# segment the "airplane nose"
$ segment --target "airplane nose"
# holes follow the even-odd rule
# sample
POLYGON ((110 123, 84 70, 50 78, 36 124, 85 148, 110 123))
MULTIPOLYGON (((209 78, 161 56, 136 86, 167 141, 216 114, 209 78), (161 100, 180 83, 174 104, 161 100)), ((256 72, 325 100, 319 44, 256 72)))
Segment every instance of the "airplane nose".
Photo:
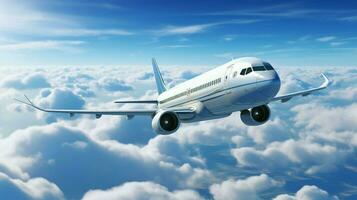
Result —
POLYGON ((264 73, 263 77, 259 79, 257 79, 257 88, 260 93, 266 98, 273 98, 279 91, 281 84, 280 78, 279 77, 276 71, 271 71, 264 73))

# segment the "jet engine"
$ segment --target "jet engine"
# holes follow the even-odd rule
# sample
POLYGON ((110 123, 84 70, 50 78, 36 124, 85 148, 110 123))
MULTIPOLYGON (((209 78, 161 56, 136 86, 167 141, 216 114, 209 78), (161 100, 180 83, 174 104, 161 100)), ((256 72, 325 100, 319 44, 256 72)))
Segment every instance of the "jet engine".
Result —
POLYGON ((153 129, 157 134, 166 135, 174 133, 179 127, 180 125, 180 121, 177 114, 173 112, 169 111, 161 111, 157 113, 156 113, 152 121, 152 127, 153 129))
POLYGON ((262 105, 253 108, 249 110, 242 110, 240 116, 243 123, 249 126, 256 126, 264 124, 269 119, 270 115, 270 110, 268 106, 266 105, 262 105))

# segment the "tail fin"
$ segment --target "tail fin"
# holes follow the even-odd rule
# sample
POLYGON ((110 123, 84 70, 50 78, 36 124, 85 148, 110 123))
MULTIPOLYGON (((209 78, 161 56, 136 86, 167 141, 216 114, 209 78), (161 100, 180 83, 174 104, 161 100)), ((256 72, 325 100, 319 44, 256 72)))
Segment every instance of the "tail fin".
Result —
POLYGON ((158 92, 160 94, 167 90, 166 87, 166 86, 162 77, 161 73, 159 69, 156 61, 155 58, 152 58, 152 65, 154 73, 154 75, 155 79, 158 92))

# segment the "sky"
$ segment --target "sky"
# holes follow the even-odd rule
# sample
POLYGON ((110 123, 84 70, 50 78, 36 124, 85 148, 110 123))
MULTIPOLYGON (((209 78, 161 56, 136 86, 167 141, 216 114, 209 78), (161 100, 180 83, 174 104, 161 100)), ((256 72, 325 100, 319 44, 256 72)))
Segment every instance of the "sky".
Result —
POLYGON ((77 65, 84 66, 112 65, 149 66, 151 57, 156 57, 158 61, 166 65, 185 66, 191 65, 214 66, 225 62, 233 57, 252 56, 260 57, 280 66, 353 66, 356 61, 357 30, 357 3, 353 1, 278 1, 274 0, 232 1, 137 1, 114 1, 104 0, 86 1, 80 0, 75 2, 67 0, 60 1, 18 0, 0 0, 0 66, 50 66, 77 65))
POLYGON ((0 0, 0 199, 33 200, 97 200, 135 199, 182 200, 234 200, 238 199, 307 200, 357 200, 357 86, 356 43, 357 5, 352 1, 298 1, 294 2, 278 1, 227 1, 213 2, 170 1, 170 5, 165 1, 46 1, 0 0), (130 120, 120 116, 104 116, 98 120, 93 116, 77 115, 72 118, 66 115, 42 113, 17 102, 13 98, 24 99, 24 93, 37 105, 47 108, 94 109, 112 110, 148 108, 154 105, 127 105, 113 104, 114 99, 154 99, 158 96, 150 65, 150 57, 156 57, 166 83, 170 88, 231 59, 239 56, 257 56, 271 62, 278 73, 282 82, 279 95, 309 89, 317 86, 323 82, 321 71, 332 81, 327 89, 305 97, 294 98, 285 103, 273 102, 268 104, 271 110, 271 117, 267 123, 256 127, 248 127, 241 122, 239 111, 226 118, 181 125, 178 131, 170 135, 158 135, 152 130, 150 117, 137 116, 130 120))

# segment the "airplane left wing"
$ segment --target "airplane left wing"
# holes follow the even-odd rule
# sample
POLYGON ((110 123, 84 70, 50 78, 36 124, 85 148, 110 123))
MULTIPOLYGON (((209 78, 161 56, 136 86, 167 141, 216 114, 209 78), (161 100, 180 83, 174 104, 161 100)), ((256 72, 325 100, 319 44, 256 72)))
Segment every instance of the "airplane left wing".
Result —
POLYGON ((27 105, 36 109, 44 112, 55 113, 66 113, 70 115, 71 117, 75 115, 76 114, 92 114, 96 116, 96 118, 100 118, 103 115, 125 115, 129 118, 130 118, 136 115, 146 115, 150 116, 156 113, 157 109, 129 110, 92 110, 66 109, 45 109, 40 107, 36 105, 25 95, 25 97, 27 100, 27 102, 21 100, 15 99, 16 100, 27 105))
POLYGON ((324 79, 324 81, 319 87, 310 89, 309 90, 305 90, 297 92, 291 93, 284 95, 274 97, 271 101, 279 101, 279 100, 283 103, 288 101, 292 98, 296 96, 306 96, 316 91, 318 91, 327 88, 330 83, 329 79, 322 73, 321 75, 324 79))

